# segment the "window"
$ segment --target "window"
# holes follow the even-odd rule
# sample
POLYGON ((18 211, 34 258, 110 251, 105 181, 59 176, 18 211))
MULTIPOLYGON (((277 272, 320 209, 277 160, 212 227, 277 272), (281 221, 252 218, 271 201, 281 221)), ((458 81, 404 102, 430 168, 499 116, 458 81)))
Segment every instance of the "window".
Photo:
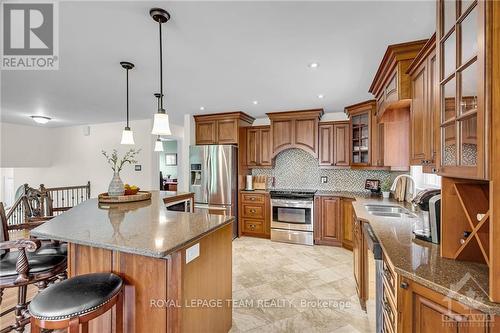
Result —
POLYGON ((415 179, 417 190, 421 190, 429 188, 441 188, 441 177, 437 175, 433 174, 423 173, 422 166, 411 166, 410 171, 411 176, 415 179))

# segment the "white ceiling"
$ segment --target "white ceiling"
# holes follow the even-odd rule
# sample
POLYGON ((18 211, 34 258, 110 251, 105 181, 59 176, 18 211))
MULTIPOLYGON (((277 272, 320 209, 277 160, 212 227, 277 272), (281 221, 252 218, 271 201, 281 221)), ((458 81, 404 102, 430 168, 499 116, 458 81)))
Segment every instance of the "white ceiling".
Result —
POLYGON ((266 112, 321 107, 328 111, 342 111, 344 106, 371 98, 368 89, 387 45, 429 37, 435 29, 435 1, 394 1, 386 2, 336 1, 318 2, 300 1, 221 2, 119 1, 109 2, 60 2, 60 69, 56 71, 4 71, 1 78, 2 108, 1 121, 32 124, 29 115, 40 114, 54 118, 49 127, 125 120, 125 74, 118 62, 125 60, 135 63, 136 67, 131 73, 131 119, 144 119, 152 116, 157 106, 153 95, 158 89, 158 26, 149 16, 149 8, 158 6, 167 9, 173 18, 164 25, 164 74, 167 111, 175 123, 181 124, 184 114, 208 113, 240 110, 261 118, 266 112), (312 61, 321 65, 315 71, 307 67, 312 61), (318 99, 317 94, 323 94, 325 99, 318 99))

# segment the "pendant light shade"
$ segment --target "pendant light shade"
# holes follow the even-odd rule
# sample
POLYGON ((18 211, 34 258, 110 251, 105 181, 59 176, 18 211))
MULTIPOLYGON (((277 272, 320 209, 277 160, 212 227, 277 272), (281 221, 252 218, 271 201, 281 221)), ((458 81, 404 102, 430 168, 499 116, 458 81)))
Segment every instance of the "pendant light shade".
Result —
POLYGON ((157 152, 163 152, 163 144, 161 140, 160 141, 160 137, 159 136, 155 142, 155 144, 154 151, 157 152))
POLYGON ((171 135, 171 133, 169 123, 169 119, 168 114, 164 113, 156 113, 154 115, 153 128, 151 133, 155 135, 171 135))
POLYGON ((160 93, 155 95, 158 99, 158 106, 157 113, 155 113, 153 121, 153 128, 151 133, 155 135, 171 135, 169 123, 169 118, 163 106, 163 83, 162 40, 162 24, 166 22, 170 19, 170 14, 166 10, 159 8, 152 8, 150 11, 150 15, 154 21, 158 23, 159 27, 159 56, 160 64, 159 62, 160 80, 160 93))
POLYGON ((122 132, 121 144, 126 145, 133 145, 135 144, 133 135, 133 131, 130 129, 129 124, 129 70, 133 69, 135 65, 129 62, 120 62, 120 64, 126 71, 126 126, 122 132))
POLYGON ((122 132, 121 144, 126 145, 133 145, 135 144, 133 135, 133 131, 130 128, 126 127, 122 132))

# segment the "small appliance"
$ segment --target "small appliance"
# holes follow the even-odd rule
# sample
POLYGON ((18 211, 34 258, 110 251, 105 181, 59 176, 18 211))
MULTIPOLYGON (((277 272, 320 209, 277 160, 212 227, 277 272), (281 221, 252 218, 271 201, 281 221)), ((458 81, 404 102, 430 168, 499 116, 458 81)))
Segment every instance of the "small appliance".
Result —
POLYGON ((246 183, 245 190, 249 191, 253 191, 253 176, 251 175, 247 175, 246 178, 246 183))
POLYGON ((440 242, 440 211, 441 197, 440 190, 431 189, 419 192, 413 200, 414 203, 418 205, 423 212, 424 216, 422 223, 415 225, 413 232, 416 238, 437 244, 440 242))

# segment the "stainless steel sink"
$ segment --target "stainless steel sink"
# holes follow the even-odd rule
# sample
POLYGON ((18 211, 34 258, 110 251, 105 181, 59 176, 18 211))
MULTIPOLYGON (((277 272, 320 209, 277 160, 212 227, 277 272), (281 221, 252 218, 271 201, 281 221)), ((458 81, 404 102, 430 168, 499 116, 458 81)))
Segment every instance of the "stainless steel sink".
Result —
POLYGON ((368 204, 364 206, 370 214, 376 216, 395 218, 417 218, 417 215, 413 214, 408 210, 402 207, 395 205, 384 205, 368 204))

